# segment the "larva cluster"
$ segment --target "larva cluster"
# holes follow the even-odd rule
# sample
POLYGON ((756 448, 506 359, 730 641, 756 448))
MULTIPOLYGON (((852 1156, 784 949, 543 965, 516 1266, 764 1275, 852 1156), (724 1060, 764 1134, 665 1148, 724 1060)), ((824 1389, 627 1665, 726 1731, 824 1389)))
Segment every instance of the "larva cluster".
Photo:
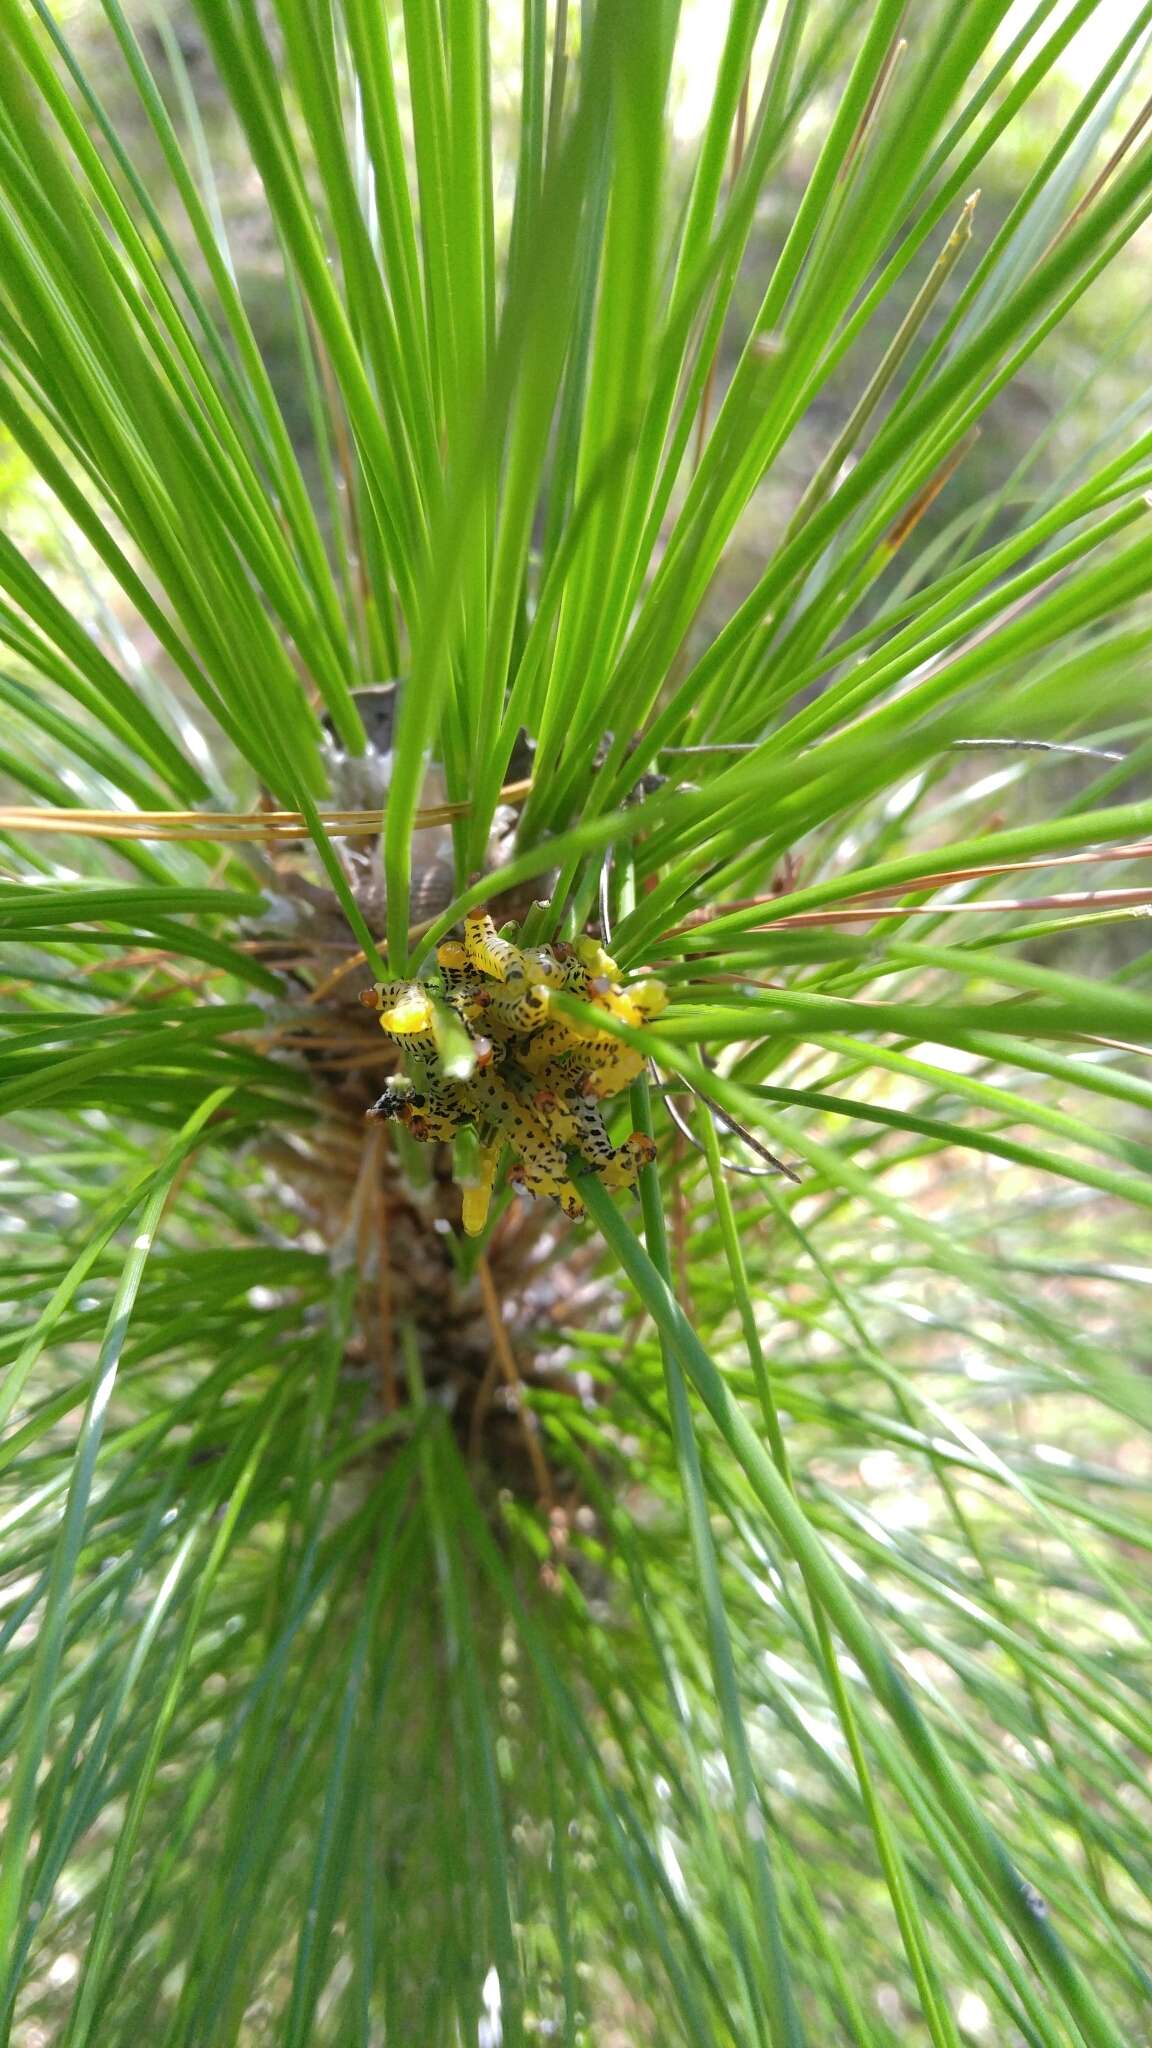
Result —
POLYGON ((508 1178, 529 1193, 554 1198, 571 1218, 583 1215, 583 1205, 569 1175, 569 1152, 578 1154, 609 1188, 631 1186, 640 1167, 654 1158, 654 1145, 638 1132, 614 1147, 604 1124, 600 1103, 622 1091, 641 1072, 644 1059, 607 1030, 560 1015, 552 1000, 561 990, 636 1027, 658 1016, 668 1001, 662 984, 653 979, 622 987, 616 963, 591 939, 524 949, 499 933, 486 910, 465 918, 463 941, 451 940, 437 948, 438 982, 380 982, 361 999, 377 1011, 383 1032, 405 1053, 411 1074, 394 1078, 369 1115, 401 1121, 416 1138, 429 1142, 448 1140, 470 1126, 480 1139, 476 1181, 464 1189, 464 1228, 474 1236, 484 1229, 503 1147, 515 1154, 508 1178), (448 1048, 462 1024, 475 1065, 465 1077, 454 1076, 448 1048))

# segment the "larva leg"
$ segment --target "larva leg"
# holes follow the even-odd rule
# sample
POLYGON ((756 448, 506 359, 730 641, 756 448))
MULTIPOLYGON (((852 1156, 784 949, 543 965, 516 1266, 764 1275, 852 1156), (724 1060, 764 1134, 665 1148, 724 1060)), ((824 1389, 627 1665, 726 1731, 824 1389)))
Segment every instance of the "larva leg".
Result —
POLYGON ((390 1077, 382 1094, 366 1113, 368 1117, 381 1121, 405 1121, 411 1097, 414 1091, 414 1085, 406 1076, 396 1075, 390 1077))
POLYGON ((597 941, 585 936, 575 940, 574 951, 576 961, 587 976, 614 984, 619 981, 620 970, 617 964, 597 941))
POLYGON ((635 1008, 640 1023, 645 1023, 661 1015, 668 1008, 669 996, 664 984, 653 977, 630 985, 626 993, 630 1002, 635 1008))
POLYGON ((613 1052, 589 1074, 589 1086, 598 1099, 606 1099, 620 1092, 640 1076, 644 1068, 644 1055, 616 1040, 613 1052))
POLYGON ((447 996, 451 1000, 467 996, 475 989, 476 979, 466 948, 459 941, 446 941, 436 949, 436 960, 443 979, 447 996))
POLYGON ((445 1097, 438 1091, 425 1092, 417 1089, 410 1099, 405 1120, 412 1135, 422 1142, 450 1142, 461 1128, 471 1120, 468 1111, 445 1097))
POLYGON ((576 1036, 568 1018, 555 1018, 549 1020, 517 1049, 517 1061, 528 1073, 537 1073, 556 1061, 565 1061, 568 1071, 587 1071, 589 1041, 576 1036))
POLYGON ((538 1197, 547 1197, 557 1201, 564 1213, 575 1221, 585 1214, 584 1206, 574 1186, 564 1173, 547 1172, 534 1161, 518 1160, 509 1171, 510 1182, 523 1188, 526 1192, 538 1197))
POLYGON ((611 1162, 616 1153, 604 1124, 598 1105, 578 1091, 570 1090, 562 1094, 544 1090, 535 1097, 535 1104, 545 1125, 565 1147, 577 1150, 586 1162, 598 1168, 611 1162))
POLYGON ((606 988, 595 996, 596 1003, 622 1022, 634 1028, 642 1026, 667 1008, 667 994, 660 983, 649 980, 636 983, 627 988, 606 988))
MULTIPOLYGON (((622 1056, 631 1050, 609 1032, 599 1032, 573 1041, 571 1048, 573 1063, 583 1074, 593 1079, 612 1070, 622 1056)), ((633 1054, 633 1071, 628 1078, 633 1078, 643 1065, 643 1055, 633 1054)), ((617 1092, 615 1087, 599 1088, 595 1091, 601 1094, 617 1092)))
POLYGON ((485 988, 473 990, 465 999, 464 1008, 467 1018, 482 1022, 485 1029, 500 1039, 513 1035, 531 1036, 544 1027, 549 1017, 550 992, 546 986, 515 980, 495 989, 485 988))
POLYGON ((542 1033, 535 1037, 511 1041, 507 1050, 517 1069, 538 1086, 565 1095, 573 1089, 583 1089, 588 1079, 586 1068, 570 1043, 558 1050, 555 1041, 540 1043, 546 1034, 542 1033))
POLYGON ((584 1215, 584 1206, 569 1178, 566 1144, 562 1132, 555 1131, 540 1117, 518 1103, 510 1132, 511 1141, 519 1156, 509 1174, 510 1181, 536 1196, 545 1196, 557 1201, 565 1214, 574 1220, 584 1215))
POLYGON ((652 1164, 657 1156, 657 1149, 653 1141, 643 1134, 634 1132, 614 1153, 612 1160, 602 1168, 598 1164, 596 1168, 598 1176, 609 1189, 634 1186, 640 1167, 652 1164))
POLYGON ((414 1137, 423 1142, 450 1142, 460 1128, 470 1120, 470 1112, 466 1104, 462 1104, 449 1088, 429 1081, 419 1085, 402 1076, 394 1076, 368 1115, 379 1120, 396 1120, 404 1123, 414 1137))
POLYGON ((608 1188, 618 1188, 633 1185, 640 1166, 651 1163, 657 1154, 654 1143, 642 1134, 634 1133, 618 1148, 613 1146, 596 1101, 582 1094, 570 1094, 565 1099, 548 1094, 537 1097, 537 1104, 550 1129, 567 1144, 575 1147, 608 1188))
POLYGON ((566 969, 561 947, 558 943, 555 947, 543 946, 524 950, 521 954, 523 968, 529 982, 563 990, 566 985, 565 975, 566 969))
POLYGON ((566 1173, 566 1159, 563 1146, 556 1144, 530 1106, 497 1074, 489 1070, 478 1070, 466 1085, 478 1119, 493 1126, 522 1158, 541 1161, 547 1170, 561 1177, 566 1173))

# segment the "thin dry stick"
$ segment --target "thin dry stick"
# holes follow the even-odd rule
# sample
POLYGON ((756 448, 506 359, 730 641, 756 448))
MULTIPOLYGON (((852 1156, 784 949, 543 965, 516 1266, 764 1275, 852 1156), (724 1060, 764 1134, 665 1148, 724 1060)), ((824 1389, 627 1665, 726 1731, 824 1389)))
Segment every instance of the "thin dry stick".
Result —
POLYGON ((972 449, 980 437, 980 428, 972 427, 943 459, 937 469, 907 507, 898 517, 883 538, 880 549, 887 555, 893 554, 901 548, 972 449))
MULTIPOLYGON (((23 833, 50 832, 115 839, 174 840, 191 841, 205 839, 221 842, 300 840, 310 836, 306 821, 298 811, 201 812, 189 811, 125 811, 43 806, 0 806, 0 830, 23 833)), ((381 809, 322 811, 320 818, 330 837, 377 836, 387 816, 381 809)), ((430 806, 414 813, 414 828, 447 824, 470 813, 470 804, 463 802, 430 806)), ((512 804, 526 797, 531 787, 530 779, 505 784, 498 800, 512 804)))
POLYGON ((494 1348, 490 1354, 484 1374, 479 1384, 473 1406, 469 1434, 469 1457, 474 1462, 479 1458, 482 1431, 499 1374, 499 1366, 494 1348))
POLYGON ((1022 899, 990 899, 952 904, 926 905, 876 904, 796 914, 784 917, 761 929, 816 927, 869 921, 886 916, 931 917, 1028 911, 1086 911, 1115 908, 1137 909, 1152 906, 1152 889, 1133 888, 1102 891, 1074 892, 1022 899))
MULTIPOLYGON (((159 963, 149 962, 134 988, 118 1002, 110 1005, 103 1013, 106 1017, 113 1018, 129 1014, 143 1001, 159 970, 159 963)), ((185 990, 200 993, 211 969, 202 975, 193 976, 182 974, 173 968, 168 968, 170 982, 185 990)), ((147 996, 148 1002, 168 996, 170 989, 152 989, 147 996)), ((98 969, 101 963, 92 963, 98 969)))
POLYGON ((1076 862, 1084 864, 1152 856, 1152 840, 1123 845, 1068 852, 1063 854, 1037 857, 1030 861, 987 864, 942 871, 902 884, 892 883, 857 892, 849 899, 862 901, 881 896, 921 893, 925 890, 989 876, 1066 866, 1076 862))
MULTIPOLYGON (((990 863, 949 870, 847 893, 846 903, 850 905, 920 894, 982 878, 1067 866, 1074 862, 1087 863, 1152 857, 1152 841, 1084 850, 1019 862, 990 863)), ((662 936, 670 939, 703 927, 734 912, 770 907, 783 901, 779 895, 768 893, 698 910, 662 936)), ((766 921, 765 929, 819 913, 795 913, 766 921)))
POLYGON ((378 1175, 378 1148, 375 1129, 370 1129, 366 1136, 361 1152, 358 1171, 347 1222, 355 1228, 355 1244, 357 1268, 361 1272, 368 1271, 372 1254, 374 1194, 378 1175))
POLYGON ((522 1381, 503 1318, 501 1307, 486 1255, 481 1254, 476 1267, 484 1310, 490 1333, 495 1361, 506 1383, 516 1395, 517 1411, 541 1501, 550 1511, 554 1505, 550 1474, 532 1425, 533 1420, 524 1403, 522 1381))
POLYGON ((359 949, 342 960, 310 993, 307 999, 310 1003, 316 1004, 325 1000, 344 978, 356 968, 366 964, 366 957, 363 951, 359 949))
POLYGON ((894 76, 907 50, 907 40, 898 34, 886 54, 854 133, 846 149, 837 174, 837 183, 844 183, 849 177, 866 139, 875 127, 890 90, 894 76))
POLYGON ((1060 241, 1064 238, 1092 204, 1109 181, 1152 115, 1152 95, 1144 103, 1110 158, 1087 192, 1049 242, 1038 262, 1043 263, 1060 241))

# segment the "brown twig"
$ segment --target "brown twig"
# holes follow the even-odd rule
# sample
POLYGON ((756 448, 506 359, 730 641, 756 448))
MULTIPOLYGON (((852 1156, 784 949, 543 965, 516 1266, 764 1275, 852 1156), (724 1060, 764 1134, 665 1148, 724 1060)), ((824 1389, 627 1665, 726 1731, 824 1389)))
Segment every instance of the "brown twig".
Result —
POLYGON ((889 556, 898 551, 944 489, 980 437, 980 428, 972 427, 943 459, 933 474, 887 531, 881 544, 884 553, 889 556))
POLYGON ((896 72, 907 50, 907 40, 897 33, 884 58, 856 128, 846 148, 837 173, 837 183, 844 183, 849 178, 865 142, 876 125, 896 72))
MULTIPOLYGON (((499 1299, 486 1255, 480 1255, 476 1269, 484 1311, 492 1342, 493 1357, 501 1375, 516 1397, 516 1407, 541 1502, 550 1510, 554 1504, 549 1470, 533 1428, 533 1419, 523 1401, 523 1384, 504 1321, 499 1299)), ((485 1388, 483 1383, 477 1399, 477 1408, 485 1388)), ((474 1430, 478 1427, 474 1418, 474 1430)))
POLYGON ((1145 101, 1111 156, 1088 190, 1047 244, 1039 263, 1043 263, 1059 243, 1082 217, 1109 181, 1152 116, 1152 95, 1145 101))
POLYGON ((358 950, 342 960, 309 995, 308 1001, 314 1004, 324 1001, 342 980, 357 967, 366 964, 366 956, 362 950, 358 950))

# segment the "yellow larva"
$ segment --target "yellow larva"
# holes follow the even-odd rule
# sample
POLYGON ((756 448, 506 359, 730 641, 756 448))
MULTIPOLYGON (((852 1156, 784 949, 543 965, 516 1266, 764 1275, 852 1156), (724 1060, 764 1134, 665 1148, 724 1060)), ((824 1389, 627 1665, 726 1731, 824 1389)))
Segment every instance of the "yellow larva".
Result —
POLYGON ((463 1191, 462 1220, 464 1231, 471 1236, 481 1235, 488 1218, 503 1143, 497 1139, 480 1147, 478 1178, 476 1183, 465 1187, 463 1191))
POLYGON ((652 1163, 655 1157, 655 1147, 652 1140, 634 1131, 620 1147, 613 1147, 596 1101, 575 1091, 565 1100, 538 1095, 535 1102, 551 1128, 563 1136, 564 1142, 575 1148, 608 1188, 633 1186, 640 1166, 652 1163))
POLYGON ((515 1157, 508 1178, 529 1193, 555 1199, 570 1218, 584 1215, 583 1205, 570 1177, 569 1153, 577 1154, 609 1188, 627 1188, 655 1154, 651 1140, 636 1132, 613 1147, 598 1105, 626 1087, 643 1070, 644 1058, 594 1021, 564 1018, 552 1012, 552 991, 567 991, 634 1029, 660 1015, 668 999, 661 983, 652 979, 622 987, 617 966, 595 939, 522 949, 498 932, 491 914, 481 909, 464 918, 464 938, 445 940, 436 950, 439 982, 385 982, 361 998, 377 1011, 384 1034, 415 1061, 415 1080, 393 1079, 369 1115, 402 1121, 414 1136, 426 1142, 446 1142, 471 1126, 480 1136, 477 1180, 463 1189, 463 1226, 469 1235, 480 1235, 488 1219, 500 1158, 506 1145, 515 1157), (471 1071, 450 1079, 441 1063, 437 1038, 447 1022, 467 1033, 476 1062, 471 1071))
POLYGON ((464 1015, 479 1022, 485 1031, 502 1038, 512 1035, 530 1035, 541 1029, 549 1019, 550 992, 547 986, 517 980, 497 988, 478 990, 464 998, 464 1015))
POLYGON ((421 1060, 436 1060, 436 1044, 433 1028, 433 1005, 429 994, 419 982, 378 983, 375 990, 379 1022, 386 1036, 421 1060))
POLYGON ((447 994, 451 997, 458 992, 465 992, 475 980, 467 951, 464 945, 456 941, 449 941, 440 945, 436 950, 437 963, 443 977, 447 994))
POLYGON ((589 1075, 589 1087, 601 1101, 621 1092, 642 1074, 644 1069, 644 1055, 616 1039, 612 1051, 606 1054, 599 1066, 589 1075))
POLYGON ((465 934, 464 943, 470 962, 500 983, 524 975, 521 952, 513 943, 500 937, 489 912, 481 910, 466 915, 464 920, 465 934))

